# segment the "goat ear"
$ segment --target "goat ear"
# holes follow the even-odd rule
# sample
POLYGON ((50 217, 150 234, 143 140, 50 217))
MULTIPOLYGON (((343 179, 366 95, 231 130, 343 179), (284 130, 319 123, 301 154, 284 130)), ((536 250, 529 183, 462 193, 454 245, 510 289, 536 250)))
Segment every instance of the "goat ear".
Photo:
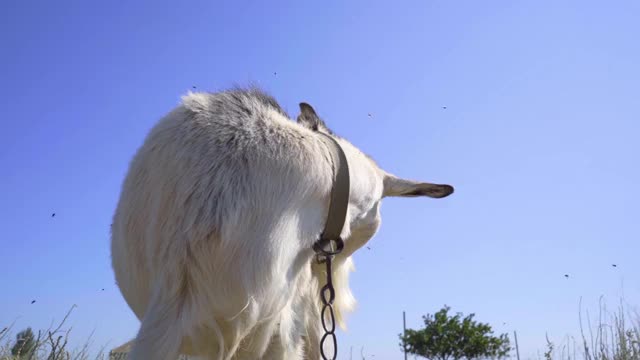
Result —
POLYGON ((319 127, 323 124, 321 119, 318 116, 312 106, 307 103, 303 102, 299 104, 300 109, 300 113, 297 119, 297 123, 306 127, 314 131, 318 131, 319 127))
POLYGON ((444 184, 436 184, 424 182, 419 182, 398 178, 390 174, 384 174, 384 183, 383 197, 411 197, 426 196, 432 198, 443 198, 449 196, 454 192, 454 188, 452 186, 444 184))

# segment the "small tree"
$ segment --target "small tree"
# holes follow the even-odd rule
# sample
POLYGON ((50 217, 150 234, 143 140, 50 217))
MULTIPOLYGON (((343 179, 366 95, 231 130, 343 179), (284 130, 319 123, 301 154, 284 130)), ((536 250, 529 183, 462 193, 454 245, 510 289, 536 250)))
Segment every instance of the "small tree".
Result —
POLYGON ((14 345, 11 350, 12 355, 21 358, 29 358, 31 354, 35 351, 36 341, 32 330, 30 327, 16 334, 16 341, 14 345))
POLYGON ((446 306, 433 315, 423 316, 425 327, 419 330, 407 329, 406 334, 400 334, 401 348, 405 346, 408 353, 435 360, 461 359, 498 358, 506 357, 510 350, 509 340, 506 333, 495 338, 491 326, 473 320, 475 313, 464 317, 460 312, 450 317, 449 313, 450 307, 446 306))

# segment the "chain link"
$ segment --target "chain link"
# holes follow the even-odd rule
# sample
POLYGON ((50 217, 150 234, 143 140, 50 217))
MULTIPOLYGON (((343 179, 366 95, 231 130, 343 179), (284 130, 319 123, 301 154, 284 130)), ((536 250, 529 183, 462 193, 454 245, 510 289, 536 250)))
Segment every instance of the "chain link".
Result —
POLYGON ((319 241, 314 244, 313 248, 316 253, 318 263, 324 263, 326 267, 326 271, 327 283, 321 289, 320 294, 321 300, 323 304, 321 312, 321 320, 324 331, 325 332, 320 341, 320 351, 323 360, 336 360, 338 348, 337 345, 337 339, 335 333, 335 316, 333 307, 333 303, 335 299, 335 292, 332 280, 332 261, 335 255, 341 252, 344 246, 343 240, 339 238, 336 240, 328 240, 328 244, 331 250, 326 250, 319 241), (324 344, 327 339, 331 339, 333 346, 333 353, 331 357, 327 357, 324 351, 324 344))

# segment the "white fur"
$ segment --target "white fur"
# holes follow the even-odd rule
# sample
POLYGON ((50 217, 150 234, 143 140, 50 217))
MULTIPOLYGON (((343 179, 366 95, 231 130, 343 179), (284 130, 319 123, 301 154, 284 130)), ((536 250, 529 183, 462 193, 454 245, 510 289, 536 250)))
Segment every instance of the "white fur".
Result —
MULTIPOLYGON (((112 263, 117 282, 126 301, 141 323, 130 357, 134 360, 174 360, 179 353, 213 359, 319 359, 319 340, 321 336, 319 289, 325 282, 324 268, 313 261, 312 245, 324 227, 332 183, 332 167, 327 146, 314 131, 292 120, 259 90, 236 90, 217 93, 190 93, 183 97, 182 104, 165 116, 151 131, 133 159, 124 182, 112 225, 112 263)), ((351 187, 349 207, 343 234, 346 249, 335 261, 336 315, 343 329, 345 315, 354 309, 355 301, 349 288, 348 277, 353 268, 352 254, 374 235, 380 223, 379 204, 394 177, 384 172, 369 158, 344 139, 337 138, 345 152, 350 166, 351 187)), ((411 183, 406 189, 415 189, 418 183, 411 183)), ((396 184, 394 196, 401 196, 396 184)))

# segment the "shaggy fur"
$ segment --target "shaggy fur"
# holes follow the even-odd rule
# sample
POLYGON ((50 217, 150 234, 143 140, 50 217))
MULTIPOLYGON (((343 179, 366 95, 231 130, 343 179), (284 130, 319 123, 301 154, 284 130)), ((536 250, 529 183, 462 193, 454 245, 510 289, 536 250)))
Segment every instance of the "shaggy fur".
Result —
MULTIPOLYGON (((310 106, 294 122, 272 97, 256 89, 234 89, 216 93, 189 93, 182 98, 182 103, 163 118, 150 132, 130 164, 114 216, 111 242, 112 264, 118 285, 127 303, 142 322, 130 356, 133 360, 173 360, 181 353, 209 359, 319 359, 319 340, 321 336, 319 289, 325 278, 322 267, 314 263, 311 247, 324 227, 332 183, 333 170, 329 150, 316 131, 333 134, 310 106)), ((384 196, 419 196, 444 197, 453 192, 453 187, 399 179, 387 173, 345 139, 335 137, 345 152, 349 163, 351 182, 349 206, 344 230, 345 249, 335 260, 336 315, 340 326, 344 329, 344 315, 354 308, 355 302, 348 285, 348 276, 353 267, 351 255, 374 235, 380 223, 379 203, 384 196)))

